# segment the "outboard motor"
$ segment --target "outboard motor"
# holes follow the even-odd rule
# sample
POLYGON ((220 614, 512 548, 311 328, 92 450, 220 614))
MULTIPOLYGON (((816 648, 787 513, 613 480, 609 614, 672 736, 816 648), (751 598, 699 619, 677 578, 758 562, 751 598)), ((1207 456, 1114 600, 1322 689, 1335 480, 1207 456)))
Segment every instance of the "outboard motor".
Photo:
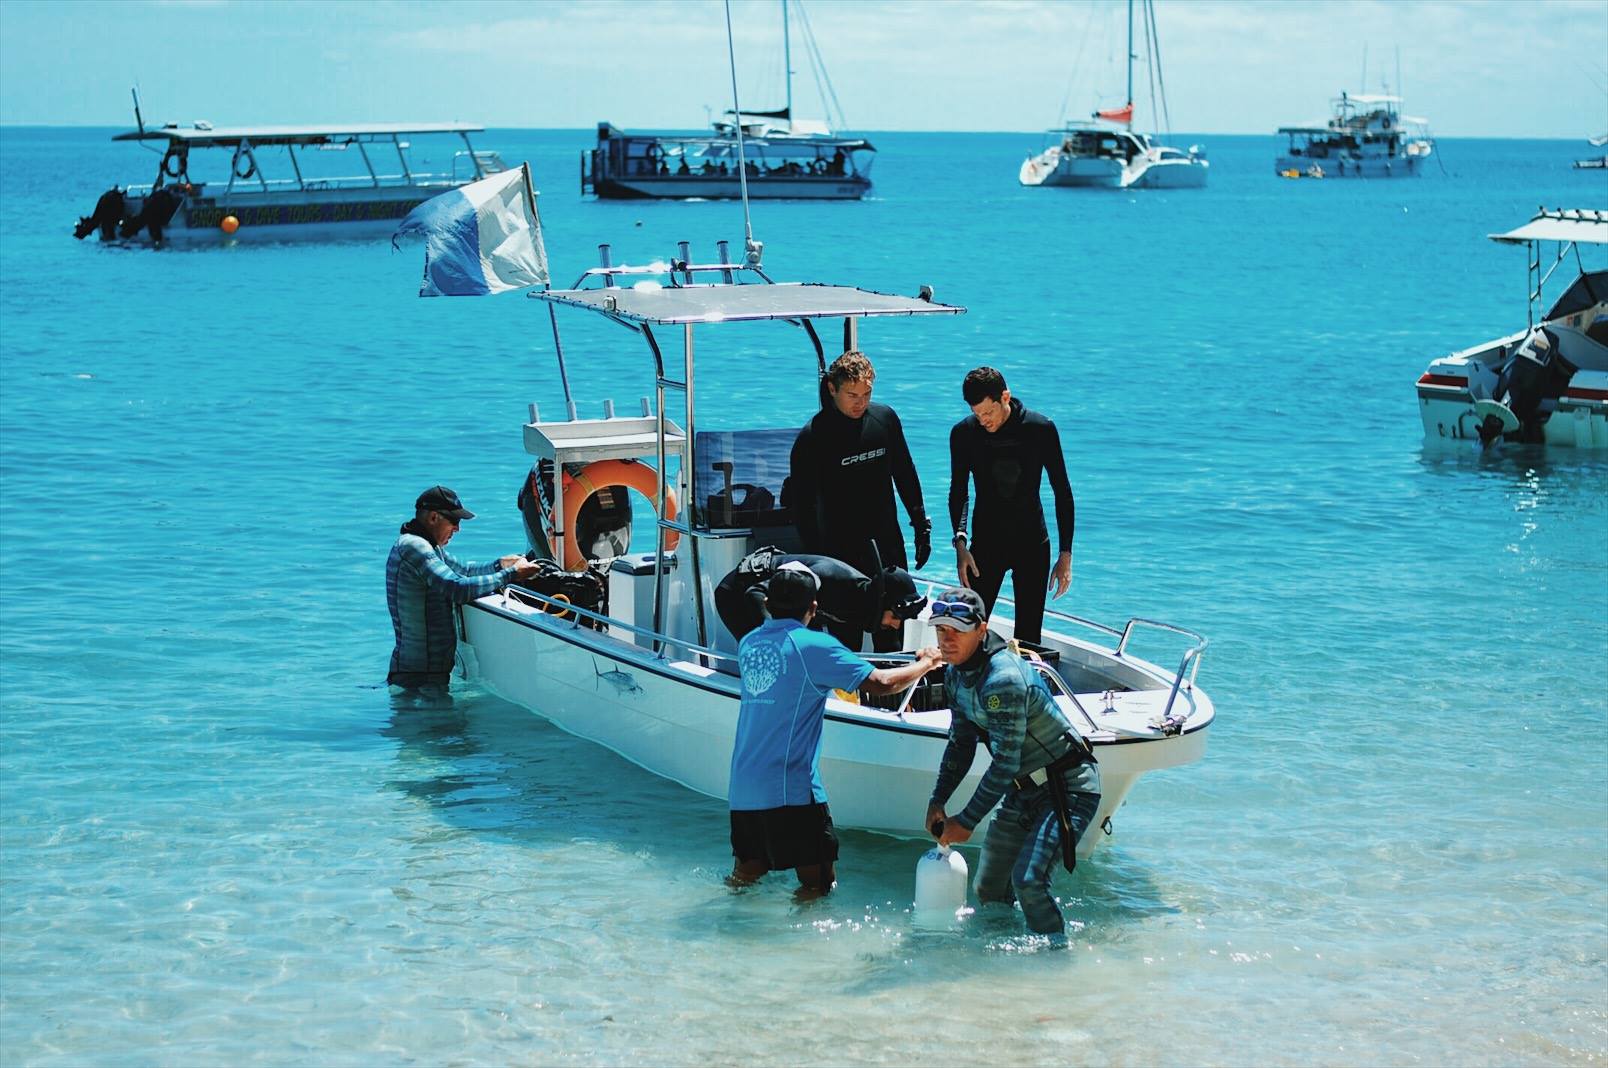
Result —
POLYGON ((1475 412, 1482 418, 1477 429, 1482 444, 1488 445, 1505 435, 1521 431, 1521 440, 1535 444, 1544 440, 1543 428, 1550 414, 1550 408, 1543 410, 1546 401, 1554 401, 1562 395, 1576 369, 1559 354, 1556 337, 1543 328, 1536 328, 1520 345, 1499 372, 1493 399, 1476 401, 1475 412))
POLYGON ((99 198, 91 215, 79 219, 74 231, 74 237, 81 240, 98 229, 101 241, 111 241, 117 237, 117 227, 122 220, 125 208, 124 196, 121 190, 114 186, 99 198))
POLYGON ((121 233, 124 238, 133 238, 143 229, 147 230, 153 243, 160 243, 165 229, 180 206, 181 200, 179 195, 165 188, 154 190, 146 197, 140 214, 123 222, 121 233))

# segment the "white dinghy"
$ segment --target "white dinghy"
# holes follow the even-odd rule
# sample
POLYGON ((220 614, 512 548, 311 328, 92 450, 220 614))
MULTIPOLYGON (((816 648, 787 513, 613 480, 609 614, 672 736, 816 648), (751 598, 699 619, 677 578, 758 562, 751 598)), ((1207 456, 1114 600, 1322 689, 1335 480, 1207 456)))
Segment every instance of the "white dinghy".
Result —
POLYGON ((1543 208, 1527 223, 1509 232, 1489 235, 1494 242, 1527 247, 1529 309, 1527 329, 1433 360, 1417 382, 1420 410, 1427 439, 1479 439, 1484 445, 1504 441, 1598 449, 1608 448, 1608 270, 1588 266, 1581 255, 1580 246, 1608 247, 1608 210, 1547 210, 1543 208), (1537 322, 1544 285, 1571 254, 1578 275, 1537 322), (1555 243, 1556 253, 1549 264, 1543 257, 1543 243, 1555 243))
MULTIPOLYGON (((640 337, 657 400, 638 415, 575 420, 542 422, 534 410, 522 433, 537 491, 546 485, 546 508, 530 493, 525 518, 537 551, 565 561, 620 552, 587 565, 607 589, 595 610, 562 593, 514 587, 461 608, 464 666, 497 694, 531 709, 573 734, 598 742, 648 770, 715 798, 724 798, 739 704, 736 642, 714 611, 714 585, 755 548, 796 540, 781 484, 796 427, 744 427, 741 410, 721 403, 696 407, 695 396, 722 398, 721 383, 695 380, 695 328, 767 320, 802 328, 813 349, 813 364, 801 364, 791 387, 814 401, 825 366, 820 320, 838 320, 845 348, 854 348, 862 318, 957 315, 965 309, 930 301, 832 285, 771 283, 752 242, 746 264, 728 263, 723 241, 717 263, 691 264, 685 243, 669 266, 632 267, 603 265, 586 272, 571 290, 531 292, 535 300, 603 315, 640 337), (648 491, 658 516, 654 552, 625 554, 619 540, 577 535, 591 497, 624 486, 648 491), (674 331, 682 336, 681 360, 668 361, 659 338, 674 331)), ((1095 822, 1106 829, 1142 773, 1200 760, 1215 710, 1195 681, 1206 640, 1188 630, 1134 618, 1119 629, 1050 611, 1042 671, 1071 719, 1090 739, 1099 758, 1104 792, 1095 822), (1174 670, 1136 658, 1129 645, 1134 634, 1162 630, 1184 650, 1174 670)), ((918 838, 950 721, 940 672, 893 699, 848 694, 827 701, 821 772, 838 826, 918 838)), ((932 642, 930 623, 908 622, 903 653, 874 657, 884 663, 932 642)), ((781 356, 766 364, 778 390, 790 387, 781 356)), ((989 758, 982 750, 959 797, 974 787, 989 758)), ((1008 638, 1012 622, 1000 612, 993 625, 1008 638)), ((1105 835, 1088 835, 1080 847, 1086 855, 1105 835)))

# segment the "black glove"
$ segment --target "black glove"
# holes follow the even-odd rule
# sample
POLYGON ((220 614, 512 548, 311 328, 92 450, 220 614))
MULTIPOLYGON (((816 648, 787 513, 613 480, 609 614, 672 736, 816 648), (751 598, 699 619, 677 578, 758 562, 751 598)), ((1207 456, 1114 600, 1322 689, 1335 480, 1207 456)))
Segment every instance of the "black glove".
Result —
POLYGON ((931 535, 932 525, 931 520, 924 518, 913 522, 913 526, 915 542, 915 568, 918 572, 924 567, 930 558, 932 551, 931 535))

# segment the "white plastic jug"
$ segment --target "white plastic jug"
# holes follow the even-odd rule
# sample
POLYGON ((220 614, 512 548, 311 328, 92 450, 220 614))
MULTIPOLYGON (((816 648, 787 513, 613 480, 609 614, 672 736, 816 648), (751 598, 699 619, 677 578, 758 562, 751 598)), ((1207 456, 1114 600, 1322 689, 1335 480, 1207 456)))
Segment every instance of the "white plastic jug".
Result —
POLYGON ((924 854, 918 862, 916 870, 914 908, 917 915, 923 917, 942 918, 951 922, 957 913, 966 906, 969 873, 967 863, 959 851, 945 846, 935 846, 924 854))

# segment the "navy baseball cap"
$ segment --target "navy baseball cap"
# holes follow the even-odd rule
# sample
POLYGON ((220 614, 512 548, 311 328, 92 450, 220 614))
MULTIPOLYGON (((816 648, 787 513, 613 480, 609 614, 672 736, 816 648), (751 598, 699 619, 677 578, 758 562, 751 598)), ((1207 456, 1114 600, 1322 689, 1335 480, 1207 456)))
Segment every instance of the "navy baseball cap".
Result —
POLYGON ((459 497, 453 490, 441 485, 435 485, 423 492, 416 500, 416 510, 430 510, 452 519, 464 520, 473 519, 475 514, 464 507, 459 497))

